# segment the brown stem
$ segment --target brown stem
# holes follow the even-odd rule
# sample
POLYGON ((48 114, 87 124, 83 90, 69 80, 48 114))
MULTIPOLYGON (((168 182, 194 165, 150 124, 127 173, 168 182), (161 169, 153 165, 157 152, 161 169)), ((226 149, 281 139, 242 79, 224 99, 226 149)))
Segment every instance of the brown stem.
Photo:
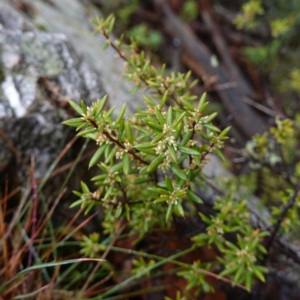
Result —
MULTIPOLYGON (((105 130, 102 130, 103 134, 111 141, 117 145, 121 148, 123 149, 127 149, 121 142, 113 137, 105 130)), ((134 151, 135 150, 128 150, 128 153, 132 155, 135 159, 140 161, 141 162, 146 165, 149 165, 149 162, 148 162, 137 155, 134 151)), ((88 119, 88 121, 94 128, 98 129, 98 126, 94 120, 90 119, 88 119)))
MULTIPOLYGON (((168 86, 166 85, 165 81, 163 81, 163 85, 165 89, 169 92, 170 96, 175 103, 180 107, 183 108, 182 106, 175 95, 175 94, 170 91, 168 86)), ((120 58, 121 58, 128 63, 128 59, 127 58, 119 48, 112 42, 110 44, 113 49, 117 52, 120 58)), ((139 75, 139 77, 143 83, 147 86, 148 86, 147 80, 148 79, 141 75, 139 75)), ((102 32, 103 36, 108 40, 109 40, 109 36, 106 32, 102 32)), ((159 89, 156 89, 158 93, 162 96, 165 94, 159 89)))
MULTIPOLYGON (((103 130, 103 134, 107 136, 110 140, 111 141, 113 142, 123 149, 126 149, 126 147, 118 140, 112 137, 107 131, 103 130)), ((149 165, 149 162, 146 161, 140 157, 132 150, 128 150, 128 154, 129 152, 133 157, 141 162, 146 165, 149 165)))

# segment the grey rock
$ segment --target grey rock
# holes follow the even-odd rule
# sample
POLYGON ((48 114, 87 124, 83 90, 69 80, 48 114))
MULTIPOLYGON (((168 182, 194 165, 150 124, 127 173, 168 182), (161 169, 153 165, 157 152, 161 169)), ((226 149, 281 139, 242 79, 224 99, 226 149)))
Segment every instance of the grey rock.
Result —
POLYGON ((60 123, 72 116, 67 108, 69 99, 78 102, 83 98, 88 105, 94 100, 103 97, 105 93, 98 72, 80 56, 76 53, 64 34, 58 33, 48 33, 39 31, 8 4, 0 3, 0 119, 0 171, 6 169, 12 161, 18 166, 16 155, 12 150, 12 145, 19 154, 23 161, 28 165, 32 154, 34 155, 36 164, 36 177, 41 178, 46 172, 51 164, 74 134, 74 131, 60 123))

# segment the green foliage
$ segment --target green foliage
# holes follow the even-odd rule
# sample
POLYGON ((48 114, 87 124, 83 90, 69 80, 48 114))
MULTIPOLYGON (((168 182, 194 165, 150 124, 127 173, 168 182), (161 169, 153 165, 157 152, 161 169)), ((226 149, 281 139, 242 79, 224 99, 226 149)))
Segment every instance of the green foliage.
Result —
POLYGON ((276 39, 274 39, 271 43, 265 46, 255 47, 244 47, 243 50, 246 60, 250 62, 255 65, 255 67, 263 73, 267 74, 269 72, 275 67, 277 63, 276 60, 278 53, 279 50, 281 46, 280 41, 276 39))
POLYGON ((300 154, 297 148, 299 137, 295 128, 298 125, 290 119, 282 119, 275 117, 275 126, 270 128, 270 132, 259 135, 255 135, 252 140, 247 145, 246 152, 250 159, 253 160, 250 166, 254 167, 256 175, 260 180, 258 188, 260 189, 260 198, 264 201, 266 206, 271 212, 270 222, 276 225, 286 207, 289 208, 282 221, 278 230, 287 233, 295 231, 299 226, 299 196, 296 196, 294 202, 291 202, 296 185, 300 178, 299 159, 300 154))
MULTIPOLYGON (((295 204, 288 212, 285 218, 282 223, 281 230, 281 232, 286 232, 286 233, 290 232, 299 227, 300 223, 299 218, 300 198, 299 195, 296 199, 295 204)), ((292 196, 294 191, 290 189, 285 189, 287 190, 280 192, 280 197, 281 201, 280 206, 272 206, 272 222, 275 224, 278 218, 282 213, 283 208, 288 204, 292 196)))
POLYGON ((263 14, 264 11, 262 5, 262 0, 249 0, 249 1, 245 3, 242 7, 242 14, 237 17, 234 21, 235 25, 239 28, 243 28, 252 29, 258 26, 258 21, 256 20, 257 16, 263 14))
POLYGON ((191 21, 196 19, 198 15, 198 9, 197 2, 194 0, 187 0, 186 2, 185 0, 183 7, 182 16, 185 21, 191 21))
POLYGON ((290 73, 290 88, 295 91, 299 93, 300 93, 300 87, 299 83, 300 77, 300 69, 293 68, 290 73))
POLYGON ((115 12, 116 17, 118 21, 118 23, 121 26, 127 25, 130 21, 131 16, 138 10, 139 6, 139 0, 112 0, 108 1, 104 1, 103 4, 103 10, 105 14, 111 14, 109 13, 115 12))
POLYGON ((141 258, 138 260, 134 260, 132 261, 134 266, 133 270, 132 268, 132 273, 134 274, 138 274, 144 271, 145 270, 147 270, 147 272, 144 274, 149 277, 150 275, 150 271, 148 271, 149 268, 155 264, 155 260, 151 259, 150 258, 149 262, 146 262, 143 257, 139 257, 141 258))
POLYGON ((94 233, 87 236, 83 236, 83 242, 79 244, 81 248, 80 252, 85 255, 93 258, 98 257, 100 256, 107 246, 101 245, 100 240, 100 234, 98 233, 94 233))
MULTIPOLYGON (((230 128, 220 129, 212 124, 218 113, 204 114, 205 109, 208 104, 206 94, 199 97, 191 93, 191 89, 197 82, 190 80, 191 72, 186 74, 178 73, 165 74, 165 65, 159 69, 152 66, 150 58, 138 50, 138 44, 134 41, 128 46, 119 41, 112 42, 109 37, 114 23, 114 17, 110 16, 105 20, 99 19, 95 22, 96 30, 105 36, 108 42, 125 62, 126 68, 125 76, 136 84, 137 88, 146 87, 153 93, 143 96, 147 107, 140 110, 132 116, 127 113, 125 105, 114 115, 115 107, 106 110, 107 97, 96 101, 88 108, 83 102, 79 105, 70 100, 70 105, 81 116, 63 123, 77 128, 78 135, 94 141, 99 148, 90 160, 89 167, 97 166, 99 174, 91 179, 97 188, 93 192, 85 183, 81 183, 81 192, 74 192, 79 198, 71 207, 80 206, 88 211, 95 206, 100 205, 105 213, 102 225, 106 234, 113 235, 123 223, 129 228, 129 235, 137 235, 139 240, 147 233, 154 229, 172 226, 174 218, 197 216, 198 206, 202 201, 198 194, 197 186, 203 184, 203 167, 207 162, 207 154, 214 153, 224 158, 221 150, 230 128)), ((192 237, 193 247, 216 246, 222 253, 218 259, 206 265, 204 270, 198 261, 192 266, 186 264, 179 274, 189 281, 188 288, 196 288, 197 292, 213 290, 203 276, 196 276, 200 271, 207 275, 209 269, 224 269, 223 274, 232 278, 239 284, 244 284, 249 291, 255 279, 264 280, 265 268, 257 266, 257 260, 266 252, 261 242, 266 233, 252 229, 250 222, 250 214, 245 201, 238 200, 235 195, 239 187, 228 184, 227 193, 217 199, 214 206, 215 214, 208 216, 200 214, 207 227, 206 232, 192 237), (225 237, 228 233, 232 234, 237 242, 231 242, 225 237)), ((99 236, 84 237, 81 251, 87 255, 96 256, 102 247, 99 243, 99 236)), ((151 260, 147 263, 143 259, 134 261, 135 275, 144 274, 162 264, 151 260)))
MULTIPOLYGON (((178 291, 176 292, 176 296, 175 300, 186 300, 187 298, 183 296, 182 298, 181 295, 180 291, 178 291)), ((165 297, 164 300, 174 300, 168 297, 165 297)))
POLYGON ((200 261, 195 261, 189 268, 183 271, 176 273, 180 276, 184 277, 189 283, 186 287, 186 289, 195 289, 195 295, 199 295, 201 292, 208 293, 213 292, 214 290, 212 286, 205 280, 205 276, 204 275, 203 270, 207 270, 207 271, 211 268, 211 264, 201 264, 200 261))
POLYGON ((142 24, 135 26, 129 31, 128 36, 133 39, 138 41, 141 46, 150 47, 150 49, 155 50, 159 47, 162 41, 162 37, 160 33, 160 32, 153 30, 149 30, 146 24, 142 24))
POLYGON ((139 45, 145 47, 146 49, 149 48, 153 51, 157 50, 160 45, 162 41, 162 36, 160 32, 156 30, 149 28, 146 23, 142 23, 137 25, 132 25, 131 20, 134 14, 137 13, 141 4, 139 0, 130 1, 126 0, 115 0, 111 1, 104 1, 103 8, 104 14, 110 15, 111 13, 115 14, 117 22, 116 23, 116 29, 124 30, 124 26, 129 27, 125 34, 126 38, 131 39, 138 41, 139 45))
POLYGON ((235 184, 235 180, 228 180, 223 187, 231 189, 230 193, 223 197, 218 197, 214 207, 216 214, 210 217, 200 214, 204 222, 207 223, 206 233, 202 233, 195 236, 192 239, 195 244, 200 247, 204 245, 210 245, 214 244, 220 252, 224 253, 224 257, 218 257, 219 262, 224 265, 224 271, 220 274, 221 276, 232 275, 234 282, 244 284, 249 291, 255 277, 263 281, 263 274, 267 272, 266 268, 256 265, 257 259, 262 258, 266 251, 261 243, 263 239, 268 233, 253 229, 250 222, 250 214, 245 200, 241 200, 235 199, 234 195, 239 187, 235 184), (225 236, 230 233, 237 233, 237 246, 231 242, 226 240, 225 236))
POLYGON ((260 45, 252 45, 244 47, 245 60, 254 66, 264 77, 267 76, 270 80, 273 90, 282 94, 282 99, 289 99, 289 101, 281 101, 281 104, 284 108, 288 116, 294 117, 295 112, 299 110, 299 103, 298 99, 299 93, 299 79, 300 57, 298 33, 299 31, 300 2, 296 0, 287 1, 281 0, 249 0, 242 6, 243 14, 238 16, 234 22, 238 28, 260 37, 260 45))

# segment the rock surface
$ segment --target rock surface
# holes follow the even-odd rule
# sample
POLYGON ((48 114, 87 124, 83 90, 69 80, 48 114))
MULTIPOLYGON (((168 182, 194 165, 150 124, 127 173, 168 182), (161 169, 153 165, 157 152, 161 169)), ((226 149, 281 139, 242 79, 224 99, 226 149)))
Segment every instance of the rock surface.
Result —
POLYGON ((13 147, 20 156, 21 160, 28 165, 31 155, 34 155, 36 163, 36 177, 42 177, 63 148, 75 133, 60 123, 70 117, 67 100, 71 99, 78 102, 82 99, 89 103, 105 94, 98 72, 80 56, 76 53, 64 34, 43 32, 39 31, 10 6, 0 2, 0 69, 1 73, 0 94, 0 152, 1 170, 5 169, 11 161, 16 159, 13 147))
POLYGON ((76 101, 83 99, 88 103, 101 97, 106 93, 109 95, 109 105, 116 105, 116 113, 125 101, 130 111, 135 111, 137 106, 141 105, 142 97, 129 93, 132 85, 122 79, 123 62, 115 57, 115 53, 112 49, 102 50, 106 40, 99 35, 92 35, 91 16, 87 14, 87 7, 80 0, 53 0, 49 1, 33 0, 29 4, 33 12, 25 14, 15 9, 18 5, 18 1, 0 0, 0 146, 0 172, 4 170, 12 160, 16 160, 16 154, 12 149, 12 144, 25 162, 29 162, 32 153, 36 159, 36 177, 42 177, 51 163, 57 156, 63 147, 72 136, 67 134, 72 131, 60 123, 70 117, 66 108, 68 99, 76 101), (40 32, 37 27, 46 30, 40 32))

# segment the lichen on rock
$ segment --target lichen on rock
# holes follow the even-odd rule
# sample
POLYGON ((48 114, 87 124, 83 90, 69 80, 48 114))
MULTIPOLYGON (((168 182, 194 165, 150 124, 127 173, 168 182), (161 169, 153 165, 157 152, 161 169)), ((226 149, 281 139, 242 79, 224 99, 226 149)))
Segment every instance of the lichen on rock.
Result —
POLYGON ((0 137, 0 172, 5 170, 10 165, 14 165, 18 170, 18 161, 9 144, 8 139, 21 156, 25 163, 29 164, 31 155, 35 155, 36 167, 36 177, 43 177, 51 164, 74 134, 74 132, 62 125, 62 121, 70 117, 70 112, 67 108, 69 99, 78 102, 83 98, 88 103, 104 96, 104 90, 98 74, 83 58, 76 53, 64 34, 56 34, 39 31, 10 6, 0 3, 0 67, 1 71, 0 94, 0 129, 3 134, 0 137))

